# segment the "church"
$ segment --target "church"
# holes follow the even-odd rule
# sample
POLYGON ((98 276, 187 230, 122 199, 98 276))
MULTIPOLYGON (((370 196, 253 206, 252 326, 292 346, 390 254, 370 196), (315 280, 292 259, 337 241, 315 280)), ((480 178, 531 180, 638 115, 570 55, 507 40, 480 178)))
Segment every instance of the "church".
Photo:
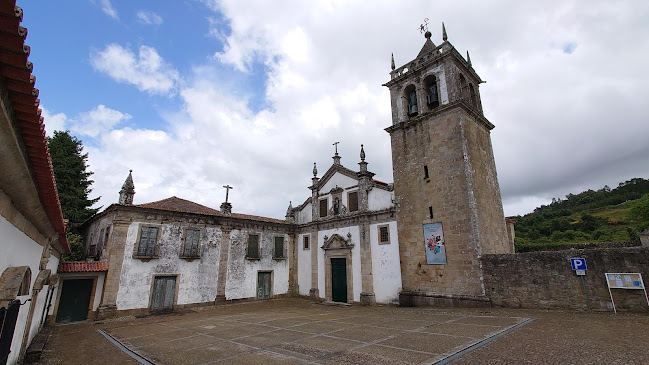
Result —
POLYGON ((313 175, 305 201, 296 206, 289 204, 284 220, 234 213, 228 198, 217 210, 175 196, 155 202, 134 204, 135 185, 130 172, 119 194, 119 201, 93 217, 82 225, 88 261, 61 269, 61 279, 54 316, 58 322, 73 320, 76 316, 99 319, 128 314, 141 314, 231 302, 295 296, 339 303, 421 305, 488 305, 480 260, 482 254, 513 252, 513 244, 505 223, 490 135, 494 125, 484 117, 478 89, 482 81, 473 68, 469 55, 463 57, 448 40, 443 28, 442 44, 435 46, 426 30, 424 46, 413 60, 397 69, 393 57, 389 81, 384 84, 390 90, 392 122, 386 129, 391 139, 394 184, 375 180, 367 164, 364 148, 360 145, 357 169, 343 166, 337 149, 331 165, 319 178, 317 166, 313 165, 313 175), (76 309, 67 304, 80 297, 76 309))

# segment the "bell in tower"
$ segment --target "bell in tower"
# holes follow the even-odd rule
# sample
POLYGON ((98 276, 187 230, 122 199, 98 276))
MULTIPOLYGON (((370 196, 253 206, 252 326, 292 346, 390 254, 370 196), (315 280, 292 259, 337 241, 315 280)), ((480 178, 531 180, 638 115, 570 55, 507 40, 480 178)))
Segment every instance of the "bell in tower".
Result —
POLYGON ((436 46, 431 40, 432 34, 422 25, 425 41, 418 55, 412 60, 390 72, 391 80, 384 84, 390 91, 392 115, 392 125, 386 129, 391 137, 395 200, 399 202, 396 215, 397 219, 403 291, 399 296, 404 305, 447 302, 451 304, 458 299, 484 303, 485 294, 479 257, 483 254, 512 252, 508 240, 490 135, 494 125, 484 117, 478 87, 483 82, 474 70, 468 57, 464 58, 448 40, 444 26, 442 32, 442 43, 436 46))

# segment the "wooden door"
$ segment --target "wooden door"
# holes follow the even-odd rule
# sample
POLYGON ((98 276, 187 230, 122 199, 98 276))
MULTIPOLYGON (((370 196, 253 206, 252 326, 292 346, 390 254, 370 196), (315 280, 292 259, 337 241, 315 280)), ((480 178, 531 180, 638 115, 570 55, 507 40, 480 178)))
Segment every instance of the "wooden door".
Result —
POLYGON ((152 295, 151 306, 151 311, 169 310, 173 310, 176 282, 176 276, 163 276, 154 278, 154 286, 152 295))
POLYGON ((346 263, 346 258, 331 258, 331 271, 332 293, 332 301, 336 302, 340 302, 347 303, 347 286, 346 263))
POLYGON ((93 283, 94 279, 74 279, 72 280, 64 280, 63 282, 62 289, 57 312, 56 322, 64 322, 83 321, 87 319, 93 283))
POLYGON ((0 364, 5 365, 9 356, 16 323, 20 308, 20 300, 14 300, 9 305, 8 310, 1 306, 0 311, 0 364))
POLYGON ((271 272, 258 272, 258 280, 257 295, 257 299, 269 299, 271 296, 271 272))

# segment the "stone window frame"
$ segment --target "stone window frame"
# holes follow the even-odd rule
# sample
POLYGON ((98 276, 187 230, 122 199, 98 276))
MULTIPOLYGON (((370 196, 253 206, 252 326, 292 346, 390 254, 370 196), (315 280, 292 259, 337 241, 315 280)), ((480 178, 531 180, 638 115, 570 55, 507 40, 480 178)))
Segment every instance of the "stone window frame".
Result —
POLYGON ((391 244, 390 235, 390 229, 389 224, 383 224, 377 226, 377 234, 378 242, 380 245, 384 245, 391 244), (382 241, 382 236, 381 232, 382 228, 385 228, 387 235, 387 239, 386 241, 382 241))
POLYGON ((273 250, 272 259, 277 260, 285 260, 287 259, 286 248, 286 238, 283 234, 279 236, 274 236, 273 243, 273 250), (282 240, 282 249, 281 256, 278 256, 276 251, 277 247, 277 241, 280 237, 282 240))
POLYGON ((245 258, 249 260, 260 260, 261 258, 261 234, 259 233, 248 233, 248 238, 246 242, 246 253, 245 258), (256 236, 257 238, 257 252, 256 256, 252 256, 248 254, 250 254, 250 247, 249 249, 250 240, 252 236, 256 236))
POLYGON ((302 237, 302 249, 305 250, 310 250, 311 242, 311 235, 309 234, 304 234, 302 237))
POLYGON ((198 259, 201 257, 202 251, 201 239, 203 238, 204 234, 202 227, 188 226, 187 227, 183 227, 182 231, 183 233, 181 239, 182 242, 180 251, 179 258, 188 260, 190 261, 194 259, 198 259), (198 239, 196 245, 196 254, 194 255, 191 254, 187 255, 186 253, 187 235, 187 231, 198 231, 198 239))
POLYGON ((151 224, 147 223, 145 224, 140 224, 138 228, 138 232, 136 240, 134 246, 133 258, 143 260, 143 261, 152 259, 159 258, 160 243, 161 239, 162 224, 151 224), (138 254, 141 241, 141 237, 143 228, 156 228, 158 229, 155 242, 155 249, 153 255, 142 255, 138 254))
POLYGON ((319 209, 318 210, 320 218, 323 218, 328 216, 329 204, 328 199, 329 201, 328 197, 324 197, 326 198, 319 199, 318 202, 319 206, 318 204, 319 209), (323 203, 324 201, 326 205, 324 208, 324 215, 322 214, 323 212, 323 203))
POLYGON ((360 203, 359 199, 360 197, 359 190, 352 190, 354 191, 349 191, 347 194, 347 202, 348 210, 351 214, 351 212, 356 212, 360 210, 360 203), (356 200, 355 198, 356 209, 352 211, 353 204, 351 202, 355 200, 351 199, 352 194, 356 194, 356 200))

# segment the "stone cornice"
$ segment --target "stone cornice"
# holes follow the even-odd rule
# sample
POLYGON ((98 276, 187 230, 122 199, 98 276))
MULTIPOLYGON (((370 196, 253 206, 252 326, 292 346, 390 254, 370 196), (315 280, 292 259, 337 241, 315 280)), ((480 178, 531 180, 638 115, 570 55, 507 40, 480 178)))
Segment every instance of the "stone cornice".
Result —
POLYGON ((477 112, 465 102, 461 100, 443 105, 431 111, 427 111, 420 115, 413 117, 406 121, 398 123, 384 129, 387 132, 391 134, 396 131, 408 129, 420 123, 428 120, 432 117, 436 117, 443 114, 443 113, 452 112, 458 109, 462 110, 474 118, 476 122, 488 130, 491 130, 496 127, 483 116, 477 112))

